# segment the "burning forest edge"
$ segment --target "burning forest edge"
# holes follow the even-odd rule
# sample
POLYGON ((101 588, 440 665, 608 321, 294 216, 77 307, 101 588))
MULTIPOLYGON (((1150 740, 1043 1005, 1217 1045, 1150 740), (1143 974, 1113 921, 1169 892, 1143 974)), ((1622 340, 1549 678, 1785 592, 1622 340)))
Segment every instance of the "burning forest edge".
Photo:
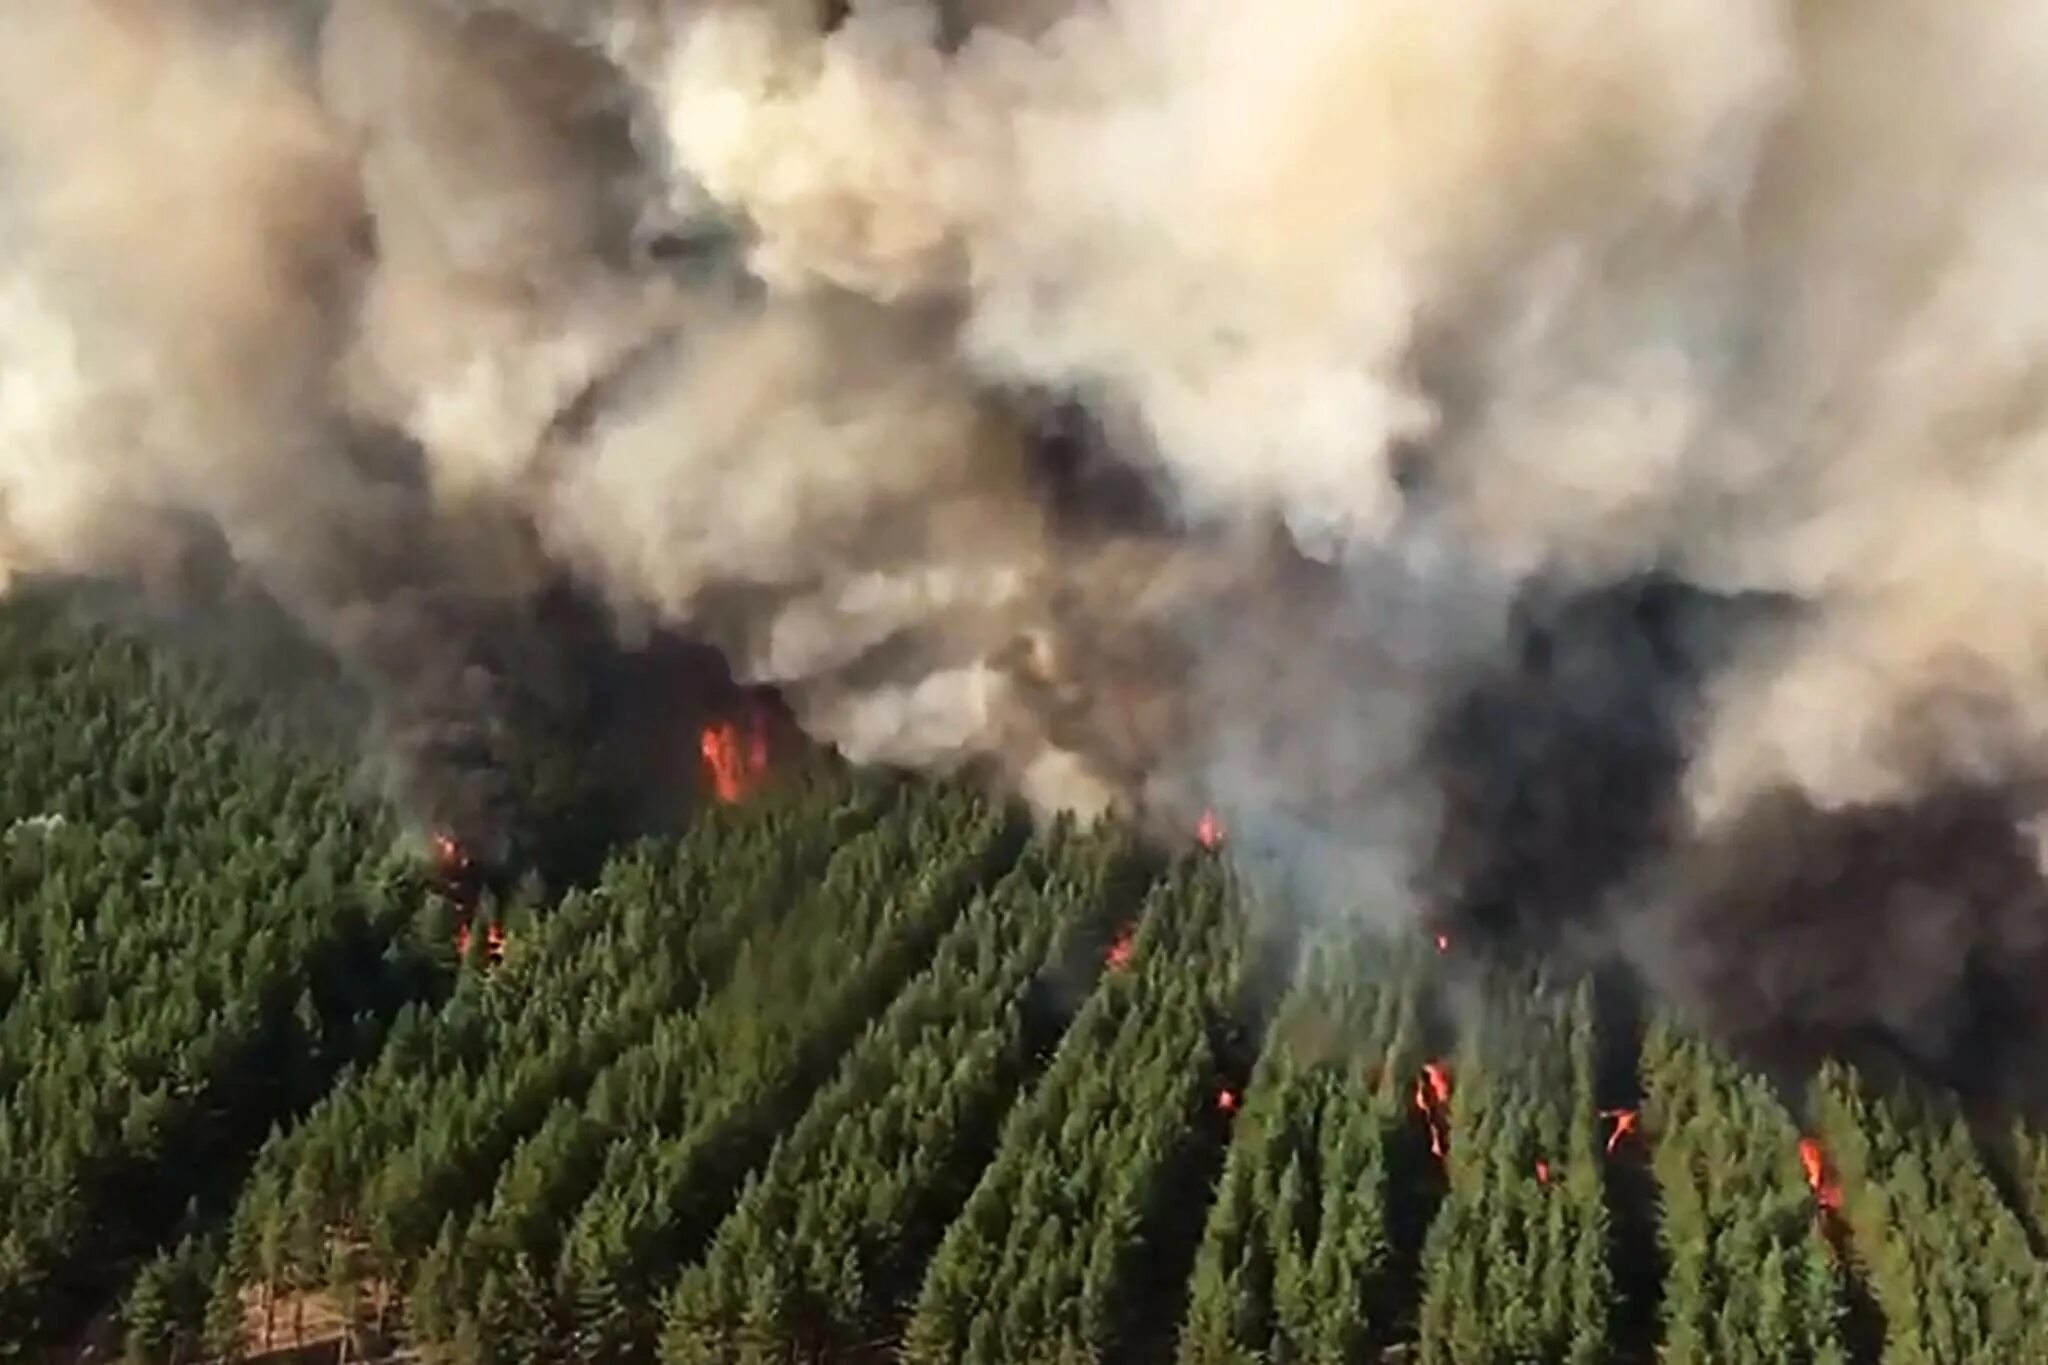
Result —
POLYGON ((854 0, 74 0, 0 6, 0 580, 12 738, 0 961, 0 1154, 52 1150, 0 1208, 0 1360, 76 1319, 128 1272, 181 1354, 330 1273, 416 1336, 476 1357, 722 1360, 736 1318, 814 1354, 880 1330, 914 1362, 1176 1342, 1186 1365, 1260 1352, 1352 1360, 1397 1338, 1431 1365, 1511 1352, 1580 1362, 1663 1343, 1677 1359, 2039 1358, 2047 1162, 2025 1129, 2048 1095, 2048 560, 2040 551, 2048 302, 2035 261, 2048 203, 2048 17, 2022 0, 1590 0, 854 0), (1778 1257, 1742 1342, 1693 1313, 1737 1252, 1719 1237, 1736 1185, 1764 1211, 1740 1226, 1778 1257), (1929 1189, 1983 1226, 1982 1257, 1939 1255, 1899 1216, 1929 1189), (864 1207, 831 1182, 891 1143, 923 1164, 864 1207), (1214 1190, 1215 1219, 1140 1271, 1123 1248, 1202 1210, 1180 1187, 1214 1190), (183 1211, 149 1177, 219 1150, 217 1178, 183 1211), (124 995, 166 944, 186 944, 176 1000, 124 995), (223 662, 240 700, 188 700, 181 652, 223 662), (587 1025, 564 1043, 505 1005, 524 988, 587 1025), (867 1231, 838 1270, 803 1249, 830 1219, 867 1231), (1090 1222, 1040 1187, 1055 1166, 1122 1223, 1090 1222), (1540 1225, 1508 1256, 1475 1260, 1502 1227, 1540 1225), (811 1113, 868 1114, 871 1137, 845 1137, 811 1113), (131 1004, 166 1037, 125 1036, 131 1004))
POLYGON ((1190 837, 1170 856, 1125 823, 1042 825, 963 786, 889 780, 838 764, 753 763, 754 702, 702 716, 690 745, 705 802, 684 825, 618 849, 582 885, 507 890, 446 830, 398 856, 347 790, 346 769, 257 730, 220 728, 221 701, 190 695, 151 650, 23 600, 0 609, 0 719, 22 760, 0 791, 0 878, 35 891, 0 931, 0 967, 23 985, 1 1025, 28 1066, 58 1038, 77 1055, 131 1060, 0 1095, 4 1129, 57 1143, 67 1115, 116 1104, 154 1068, 214 1056, 197 1093, 95 1136, 80 1157, 119 1177, 73 1207, 51 1167, 8 1156, 6 1253, 38 1278, 0 1281, 0 1339, 12 1350, 69 1339, 110 1294, 131 1360, 246 1358, 315 1344, 367 1360, 394 1346, 456 1360, 715 1362, 752 1340, 800 1358, 1039 1363, 1064 1351, 1200 1365, 1248 1349, 1454 1362, 1567 1350, 1626 1363, 1654 1343, 1676 1359, 1876 1360, 1947 1313, 1984 1313, 1967 1352, 2033 1352, 2042 1318, 1993 1306, 2048 1290, 2028 1237, 2048 1205, 2048 1141, 1900 1080, 1841 1067, 1766 1079, 1666 1009, 1645 1028, 1595 1001, 1571 970, 1534 972, 1477 924, 1387 938, 1298 920, 1284 945, 1229 853, 1190 837), (215 1036, 170 1026, 189 988, 303 994, 295 1009, 229 1011, 215 1036), (214 964, 246 936, 274 940, 263 981, 214 964), (1611 1239, 1626 1218, 1643 1218, 1655 1242, 1641 1254, 1611 1239), (177 944, 147 981, 129 943, 177 944), (126 868, 145 866, 160 894, 122 901, 126 868), (177 853, 136 833, 162 822, 181 809, 177 853), (1744 1292, 1782 1301, 1765 1313, 1728 1311, 1744 1292), (1930 1258, 1932 1239, 1959 1234, 1972 1249, 1930 1258), (94 989, 122 1008, 77 1013, 94 989), (158 1194, 116 1202, 131 1177, 158 1194), (747 789, 724 801, 738 756, 747 789))
POLYGON ((1894 0, 1855 20, 1803 0, 1690 0, 1593 22, 1559 0, 1503 0, 1454 23, 1406 4, 1287 0, 1257 23, 1228 0, 974 0, 853 4, 312 0, 286 5, 86 0, 8 10, 0 35, 0 577, 125 583, 233 639, 224 598, 258 598, 360 698, 366 770, 421 829, 449 829, 490 869, 536 862, 529 836, 597 863, 616 836, 680 823, 701 761, 738 797, 785 726, 852 762, 980 780, 1045 814, 1118 812, 1166 840, 1215 844, 1292 913, 1617 960, 1701 1024, 1759 1055, 1877 1052, 1981 1094, 2028 1102, 2048 1030, 2039 796, 2048 761, 2037 536, 1999 530, 2035 504, 2034 358, 2048 319, 2031 284, 2040 127, 2012 117, 2048 66, 2033 10, 1894 0), (1866 149, 1910 147, 1928 194, 1866 149), (775 705, 766 735, 738 689, 775 705))

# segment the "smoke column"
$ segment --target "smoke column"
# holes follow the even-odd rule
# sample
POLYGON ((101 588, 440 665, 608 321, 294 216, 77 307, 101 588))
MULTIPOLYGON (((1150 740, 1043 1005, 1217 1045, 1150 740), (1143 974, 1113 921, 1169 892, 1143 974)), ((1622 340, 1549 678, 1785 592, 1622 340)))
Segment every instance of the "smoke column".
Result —
POLYGON ((1044 808, 1121 809, 1179 832, 1214 805, 1240 853, 1321 913, 1400 923, 1447 913, 1602 945, 1717 1023, 1836 1037, 1873 1029, 1930 1065, 2029 1029, 2048 941, 2037 846, 2048 744, 2048 295, 2033 258, 2048 235, 2048 12, 2016 0, 1469 0, 852 0, 306 0, 74 0, 0 10, 0 577, 171 575, 191 544, 218 545, 372 696, 394 791, 425 818, 487 820, 518 698, 575 661, 540 606, 564 582, 601 604, 615 642, 669 632, 717 649, 739 681, 777 686, 806 730, 856 760, 988 773, 1044 808))

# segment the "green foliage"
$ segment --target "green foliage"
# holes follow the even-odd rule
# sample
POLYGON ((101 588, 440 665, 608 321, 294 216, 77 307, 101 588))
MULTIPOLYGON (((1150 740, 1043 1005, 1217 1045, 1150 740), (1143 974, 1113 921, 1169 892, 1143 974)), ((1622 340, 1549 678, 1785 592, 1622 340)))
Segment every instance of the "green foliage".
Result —
POLYGON ((1643 1050, 1644 1138, 1649 1143, 1663 1210, 1659 1232, 1668 1265, 1662 1305, 1664 1350, 1671 1365, 1774 1365, 1779 1362, 1844 1362, 1841 1279, 1799 1161, 1800 1133, 1763 1078, 1744 1072, 1722 1052, 1666 1021, 1654 1026, 1643 1050))
MULTIPOLYGON (((223 703, 128 642, 71 628, 49 604, 27 602, 0 616, 0 749, 9 756, 0 794, 0 1184, 0 1359, 66 1335, 106 1296, 110 1273, 176 1226, 191 1200, 216 1201, 241 1177, 240 1163, 272 1123, 311 1098, 326 1075, 376 1042, 381 1018, 421 980, 418 965, 390 950, 424 894, 393 856, 393 829, 349 800, 346 775, 284 748, 246 724, 228 741, 223 703)), ((132 1287, 130 1337, 138 1349, 184 1347, 193 1327, 188 1256, 149 1261, 132 1287)))
POLYGON ((1587 1365, 1605 1359, 1612 1291, 1606 1244, 1608 1224, 1593 1092, 1591 1003, 1584 988, 1565 998, 1500 981, 1490 989, 1454 1063, 1447 1197, 1425 1244, 1420 1349, 1424 1365, 1491 1365, 1495 1362, 1550 1361, 1587 1365))
POLYGON ((1392 1330, 1384 1281, 1390 1256, 1386 1220, 1388 1138, 1407 1119, 1405 1078, 1415 1064, 1415 962, 1374 937, 1319 942, 1309 955, 1271 1031, 1255 1072, 1198 1253, 1177 1355, 1181 1365, 1211 1365, 1267 1359, 1332 1363, 1363 1360, 1392 1330))
POLYGON ((664 1360, 721 1362, 740 1344, 759 1351, 829 1346, 850 1349, 872 1333, 955 1212, 1005 1103, 1029 1067, 1026 1017, 1042 974, 1100 935, 1103 920, 1128 888, 1136 861, 1127 835, 1074 839, 1063 825, 1032 845, 1009 875, 967 912, 941 945, 934 960, 862 1039, 722 1224, 704 1263, 687 1273, 668 1300, 664 1360))
POLYGON ((1217 863, 1205 857, 1182 865, 1148 897, 1130 969, 1108 974, 1078 1014, 1041 1083, 1005 1124, 997 1154, 933 1257, 905 1337, 904 1358, 910 1362, 1115 1360, 1120 1338, 1120 1310, 1145 1254, 1145 1235, 1166 1200, 1180 1195, 1165 1185, 1176 1155, 1189 1141, 1197 1113, 1214 1099, 1213 1027, 1229 1003, 1239 972, 1240 926, 1235 898, 1217 863))
MULTIPOLYGON (((508 935, 502 964, 454 951, 454 913, 425 889, 390 819, 359 800, 344 766, 283 737, 209 680, 30 597, 0 617, 0 1360, 31 1358, 101 1320, 130 1361, 226 1360, 315 1331, 346 1335, 353 1359, 396 1348, 434 1362, 792 1362, 842 1358, 1045 1365, 1152 1358, 1170 1343, 1181 1365, 1419 1360, 1434 1365, 1603 1361, 1614 1294, 1589 995, 1495 975, 1453 992, 1426 946, 1323 933, 1279 988, 1239 1113, 1215 1108, 1249 985, 1246 907, 1222 860, 1205 853, 1161 871, 1127 827, 1041 830, 965 788, 850 775, 822 763, 669 835, 617 850, 577 887, 482 906, 508 935), (1410 1101, 1425 1029, 1459 1027, 1443 1202, 1426 1234, 1398 1177, 1420 1125, 1410 1101), (1110 938, 1135 922, 1134 952, 1104 967, 1110 938)), ((1959 1116, 1938 1101, 1827 1070, 1812 1111, 1845 1199, 1839 1223, 1816 1216, 1793 1120, 1765 1082, 1667 1020, 1655 1023, 1639 1061, 1664 1273, 1658 1358, 1679 1365, 1845 1362, 1852 1281, 1877 1301, 1886 1361, 2048 1360, 2048 1281, 1959 1116)), ((2015 1205, 2037 1233, 2048 1217, 2048 1144, 2023 1126, 1993 1136, 2015 1205)))
POLYGON ((1814 1085, 1821 1137, 1841 1183, 1843 1210, 1855 1251, 1886 1321, 1885 1360, 1910 1365, 1962 1360, 2048 1360, 2048 1271, 2034 1258, 2019 1220, 2005 1204, 1979 1160, 1970 1133, 1949 1105, 1913 1090, 1873 1094, 1851 1070, 1830 1063, 1814 1085))

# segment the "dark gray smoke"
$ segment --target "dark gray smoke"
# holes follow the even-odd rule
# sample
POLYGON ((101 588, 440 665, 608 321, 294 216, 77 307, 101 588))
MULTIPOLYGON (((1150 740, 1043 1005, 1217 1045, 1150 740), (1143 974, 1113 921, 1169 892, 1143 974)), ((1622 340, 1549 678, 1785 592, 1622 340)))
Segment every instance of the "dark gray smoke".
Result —
POLYGON ((1627 953, 1650 977, 1729 1026, 1879 1032, 1932 1059, 1972 1049, 1974 1001, 2026 995, 1997 952, 2029 950, 2038 784, 2048 760, 2048 569, 2038 545, 2048 307, 2033 260, 2048 220, 2048 18, 2020 0, 1477 0, 852 0, 71 0, 0 10, 0 574, 178 579, 197 536, 290 615, 371 701, 374 762, 410 813, 488 838, 537 787, 528 752, 582 754, 589 769, 669 768, 675 731, 746 684, 777 688, 803 729, 853 760, 985 773, 1045 809, 1120 810, 1180 836, 1214 807, 1239 854, 1317 913, 1406 926, 1427 915, 1627 953), (1847 859, 1884 924, 1819 969, 1809 940, 1856 929, 1825 894, 1847 859), (1978 866, 1873 856, 1950 841, 1978 866))

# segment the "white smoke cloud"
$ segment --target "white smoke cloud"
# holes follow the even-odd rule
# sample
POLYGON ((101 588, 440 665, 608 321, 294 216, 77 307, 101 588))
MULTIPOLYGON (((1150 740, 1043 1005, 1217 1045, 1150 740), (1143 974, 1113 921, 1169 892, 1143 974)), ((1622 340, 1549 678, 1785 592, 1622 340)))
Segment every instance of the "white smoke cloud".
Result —
POLYGON ((1513 577, 1562 572, 1592 579, 1668 564, 1728 586, 1789 591, 1827 607, 1820 625, 1746 667, 1730 685, 1693 786, 1701 819, 1718 818, 1770 784, 1792 782, 1826 804, 1899 796, 1944 776, 2010 776, 2040 764, 2042 655, 2035 541, 2022 528, 2039 499, 2041 289, 2033 282, 2048 134, 2025 110, 2047 64, 2048 21, 2028 5, 1745 3, 1583 4, 1512 0, 1473 4, 1117 0, 970 36, 957 56, 932 49, 930 6, 862 4, 826 39, 768 6, 705 6, 680 23, 656 82, 679 165, 760 230, 755 266, 782 289, 837 285, 887 300, 938 295, 964 300, 963 352, 981 373, 1074 387, 1137 412, 1177 493, 1196 516, 1282 515, 1303 547, 1340 559, 1402 537, 1426 513, 1513 577), (1417 448, 1428 494, 1403 497, 1388 460, 1417 448))
POLYGON ((2030 781, 2048 765, 2048 621, 2039 538, 2048 299, 2031 259, 2048 223, 2048 126, 2033 111, 2048 65, 2048 12, 2011 0, 1956 7, 1931 0, 1266 0, 867 0, 828 31, 820 3, 331 0, 313 33, 224 0, 75 0, 0 13, 0 562, 18 570, 130 567, 148 528, 202 521, 336 646, 370 635, 387 670, 443 620, 440 603, 512 604, 546 573, 570 573, 629 622, 655 621, 719 645, 743 678, 780 684, 809 728, 864 760, 998 767, 1045 805, 1225 802, 1235 828, 1362 859, 1389 887, 1408 883, 1441 830, 1426 739, 1447 695, 1507 657, 1509 604, 1531 591, 1665 573, 1802 601, 1800 624, 1755 641, 1716 682, 1684 775, 1691 834, 1709 837, 1781 786, 1825 807, 1905 798, 1951 781, 2030 781), (1089 407, 1077 479, 1140 468, 1168 515, 1122 494, 1080 517, 1046 493, 1045 394, 1089 407), (362 431, 409 438, 425 487, 365 472, 362 431))

